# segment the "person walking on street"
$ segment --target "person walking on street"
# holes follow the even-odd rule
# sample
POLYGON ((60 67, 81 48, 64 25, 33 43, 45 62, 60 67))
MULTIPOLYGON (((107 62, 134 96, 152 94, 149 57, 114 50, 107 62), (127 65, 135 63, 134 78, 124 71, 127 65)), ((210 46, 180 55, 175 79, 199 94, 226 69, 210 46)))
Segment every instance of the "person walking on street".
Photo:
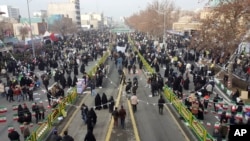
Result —
POLYGON ((14 94, 12 86, 10 86, 8 92, 7 92, 9 97, 8 98, 9 102, 14 101, 15 101, 14 98, 14 94))
POLYGON ((69 135, 68 136, 68 131, 64 131, 64 135, 62 139, 62 141, 74 141, 74 138, 69 135))
POLYGON ((218 94, 217 93, 213 100, 214 110, 216 113, 218 110, 218 108, 216 106, 217 103, 219 102, 220 98, 218 94))
POLYGON ((131 96, 131 103, 133 110, 134 114, 137 110, 138 99, 135 93, 133 94, 135 95, 131 96))
POLYGON ((86 135, 84 139, 84 141, 96 141, 96 139, 92 131, 88 130, 86 135))
POLYGON ((55 129, 53 132, 51 139, 52 137, 52 141, 62 141, 62 138, 59 134, 58 136, 58 131, 55 129))
POLYGON ((39 119, 39 114, 40 114, 38 105, 37 104, 36 102, 35 104, 32 108, 32 111, 35 112, 36 123, 38 123, 39 119))
POLYGON ((18 132, 13 129, 14 130, 12 130, 8 133, 8 137, 10 140, 11 141, 20 141, 20 136, 18 132))
POLYGON ((24 127, 21 131, 22 135, 23 133, 24 139, 25 140, 30 136, 30 132, 28 123, 26 122, 24 122, 24 127))
POLYGON ((114 126, 117 127, 118 125, 118 121, 119 115, 118 108, 116 106, 114 111, 113 111, 112 115, 114 119, 114 126))
POLYGON ((159 114, 163 115, 163 106, 164 108, 165 101, 162 95, 161 95, 158 101, 159 113, 159 114))
POLYGON ((121 123, 121 126, 123 130, 125 127, 125 122, 126 112, 123 106, 121 106, 121 109, 119 111, 119 115, 121 123))

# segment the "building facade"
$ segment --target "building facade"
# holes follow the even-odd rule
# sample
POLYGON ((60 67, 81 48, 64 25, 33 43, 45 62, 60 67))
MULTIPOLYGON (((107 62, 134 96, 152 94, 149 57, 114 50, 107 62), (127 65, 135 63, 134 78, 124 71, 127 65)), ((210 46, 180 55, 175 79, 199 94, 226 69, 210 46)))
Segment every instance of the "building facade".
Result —
POLYGON ((68 2, 60 3, 50 3, 48 6, 48 16, 52 15, 61 14, 65 16, 63 17, 70 18, 71 18, 73 22, 75 22, 79 27, 81 26, 81 22, 80 7, 80 1, 78 0, 69 0, 68 2))
POLYGON ((47 10, 38 10, 40 11, 33 12, 33 17, 47 17, 47 10))
POLYGON ((104 18, 102 12, 101 14, 95 13, 84 13, 86 14, 82 14, 81 17, 81 27, 91 29, 100 29, 104 27, 104 18))
POLYGON ((2 15, 5 17, 11 18, 18 19, 20 14, 19 9, 19 8, 14 7, 7 5, 0 5, 0 11, 6 13, 2 15))
POLYGON ((192 30, 200 30, 201 24, 202 23, 198 22, 192 21, 192 17, 188 16, 183 16, 185 17, 181 17, 178 22, 174 22, 173 25, 173 30, 176 31, 181 32, 183 33, 188 31, 189 33, 192 30))

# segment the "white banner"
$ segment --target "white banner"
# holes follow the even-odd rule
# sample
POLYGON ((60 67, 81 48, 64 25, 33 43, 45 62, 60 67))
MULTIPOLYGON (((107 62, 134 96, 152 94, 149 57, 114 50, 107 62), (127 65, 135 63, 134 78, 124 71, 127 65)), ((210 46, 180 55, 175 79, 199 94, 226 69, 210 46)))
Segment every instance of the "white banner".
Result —
POLYGON ((122 47, 118 46, 116 48, 118 53, 120 51, 124 53, 125 53, 125 51, 126 47, 122 47))

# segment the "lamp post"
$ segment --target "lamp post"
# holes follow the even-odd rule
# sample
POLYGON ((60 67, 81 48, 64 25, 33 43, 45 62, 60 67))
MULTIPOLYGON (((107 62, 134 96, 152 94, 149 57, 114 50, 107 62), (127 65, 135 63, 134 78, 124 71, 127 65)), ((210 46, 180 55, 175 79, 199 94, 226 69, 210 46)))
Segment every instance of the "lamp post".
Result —
POLYGON ((165 33, 166 35, 165 30, 166 27, 165 26, 166 21, 165 14, 166 13, 165 8, 163 11, 155 10, 158 14, 162 14, 164 17, 163 25, 164 23, 163 28, 163 45, 165 49, 165 36, 166 38, 165 33))
POLYGON ((36 56, 35 55, 35 51, 33 39, 32 27, 31 22, 30 13, 29 4, 29 0, 27 0, 28 16, 29 16, 29 24, 30 28, 31 40, 32 47, 33 55, 34 59, 36 56))

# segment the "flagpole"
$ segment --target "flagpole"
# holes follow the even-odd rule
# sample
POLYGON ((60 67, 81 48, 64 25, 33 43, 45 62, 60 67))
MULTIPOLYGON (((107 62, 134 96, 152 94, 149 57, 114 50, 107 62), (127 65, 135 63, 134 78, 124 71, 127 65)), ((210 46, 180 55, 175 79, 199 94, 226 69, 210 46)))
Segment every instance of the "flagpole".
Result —
POLYGON ((37 57, 35 55, 35 51, 33 39, 32 27, 31 22, 30 13, 29 4, 29 0, 27 0, 28 16, 29 16, 29 24, 30 28, 31 40, 32 45, 33 57, 33 58, 37 57))

